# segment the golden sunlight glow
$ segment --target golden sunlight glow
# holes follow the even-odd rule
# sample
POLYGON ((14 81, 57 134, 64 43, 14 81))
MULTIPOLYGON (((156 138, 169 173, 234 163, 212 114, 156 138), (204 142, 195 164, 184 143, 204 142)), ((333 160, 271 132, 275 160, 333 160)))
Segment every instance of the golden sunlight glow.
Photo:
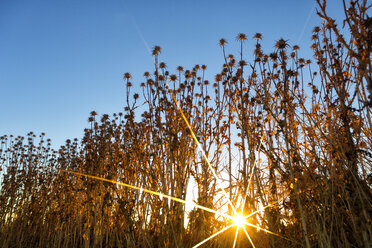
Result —
POLYGON ((236 214, 233 219, 234 225, 236 225, 238 227, 244 227, 246 223, 245 217, 240 214, 236 214))

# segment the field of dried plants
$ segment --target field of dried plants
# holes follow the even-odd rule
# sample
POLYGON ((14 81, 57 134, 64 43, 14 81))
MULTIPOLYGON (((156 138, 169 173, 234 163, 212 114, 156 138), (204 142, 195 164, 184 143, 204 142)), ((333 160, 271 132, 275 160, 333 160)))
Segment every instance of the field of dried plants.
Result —
POLYGON ((245 34, 238 34, 237 41, 241 52, 236 55, 227 55, 228 43, 224 38, 220 40, 223 65, 221 71, 210 81, 204 77, 207 66, 199 64, 189 70, 179 66, 173 74, 167 70, 166 64, 160 61, 161 47, 155 46, 153 50, 155 69, 153 73, 145 72, 140 94, 134 94, 130 73, 124 73, 126 93, 123 113, 99 116, 93 110, 89 118, 89 125, 82 140, 68 140, 58 151, 51 148, 50 140, 30 132, 27 137, 2 136, 0 155, 0 247, 149 247, 303 247, 371 247, 372 243, 372 69, 371 65, 372 33, 372 18, 368 17, 368 2, 361 0, 345 3, 345 29, 340 28, 327 13, 326 1, 318 0, 318 15, 323 19, 322 26, 313 28, 313 61, 299 57, 299 47, 283 39, 276 41, 274 50, 266 55, 261 47, 262 34, 254 34, 253 56, 245 62, 245 51, 251 50, 245 34), (197 198, 189 212, 184 206, 190 179, 196 182, 197 198), (233 223, 235 210, 247 218, 241 226, 233 223), (204 243, 200 243, 215 233, 219 233, 204 243))

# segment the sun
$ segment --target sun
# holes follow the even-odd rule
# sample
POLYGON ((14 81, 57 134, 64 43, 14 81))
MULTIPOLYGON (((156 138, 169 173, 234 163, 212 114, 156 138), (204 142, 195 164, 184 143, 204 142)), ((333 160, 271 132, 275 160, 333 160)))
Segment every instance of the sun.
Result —
POLYGON ((244 227, 246 224, 246 219, 243 215, 239 214, 236 214, 233 218, 233 222, 235 226, 240 227, 244 227))

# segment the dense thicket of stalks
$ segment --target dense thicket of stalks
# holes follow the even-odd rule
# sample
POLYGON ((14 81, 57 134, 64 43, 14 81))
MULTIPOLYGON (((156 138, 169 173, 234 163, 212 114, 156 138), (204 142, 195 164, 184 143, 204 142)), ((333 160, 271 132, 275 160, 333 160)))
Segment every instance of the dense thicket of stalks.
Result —
MULTIPOLYGON (((236 56, 224 54, 228 42, 220 40, 224 61, 222 71, 210 82, 204 78, 206 67, 197 65, 189 71, 179 67, 174 75, 168 72, 165 63, 159 61, 160 47, 154 47, 155 73, 144 73, 145 82, 141 84, 142 95, 132 94, 131 74, 125 73, 126 96, 124 113, 99 116, 94 111, 89 118, 90 127, 86 129, 83 140, 68 141, 57 152, 50 148, 50 141, 31 133, 26 137, 1 136, 0 247, 190 247, 229 224, 228 220, 196 208, 187 214, 183 204, 125 187, 64 172, 75 171, 137 186, 185 199, 189 180, 196 180, 198 195, 197 204, 221 211, 230 211, 221 193, 222 186, 234 204, 239 204, 245 195, 244 213, 248 214, 263 206, 273 204, 250 218, 249 222, 267 229, 283 237, 274 236, 250 227, 248 231, 257 247, 372 247, 372 192, 372 121, 371 117, 372 97, 372 70, 371 65, 372 19, 367 16, 367 1, 355 1, 345 5, 346 35, 327 14, 325 2, 318 0, 318 14, 324 21, 321 27, 315 27, 312 38, 315 64, 299 56, 299 47, 280 38, 271 53, 265 54, 261 48, 261 34, 255 34, 253 59, 243 61, 250 49, 245 47, 246 34, 239 34, 237 38, 242 52, 236 56), (222 182, 215 179, 176 106, 176 99, 222 182)), ((205 247, 231 247, 235 236, 235 227, 205 244, 205 247)), ((238 236, 238 247, 250 246, 243 233, 238 236)))

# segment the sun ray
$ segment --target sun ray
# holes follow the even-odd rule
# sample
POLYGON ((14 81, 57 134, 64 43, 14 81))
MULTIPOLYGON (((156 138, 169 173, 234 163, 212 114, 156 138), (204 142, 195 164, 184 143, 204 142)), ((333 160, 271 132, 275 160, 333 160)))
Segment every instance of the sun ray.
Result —
POLYGON ((194 246, 192 247, 194 248, 198 247, 211 239, 222 233, 233 226, 234 226, 234 223, 222 229, 216 233, 215 233, 202 241, 194 246))
MULTIPOLYGON (((269 234, 276 236, 280 238, 285 239, 292 242, 297 243, 298 243, 298 242, 289 238, 283 236, 279 234, 273 232, 269 230, 256 225, 250 223, 246 221, 244 224, 248 226, 253 227, 257 229, 257 231, 261 230, 269 234)), ((246 232, 245 228, 243 226, 243 230, 246 232)), ((249 234, 247 233, 246 233, 247 235, 249 234)), ((249 217, 244 217, 247 218, 249 217)))
MULTIPOLYGON (((280 202, 286 198, 289 198, 287 197, 291 196, 295 194, 289 194, 291 195, 284 196, 277 200, 263 207, 262 208, 255 211, 243 217, 247 218, 251 217, 251 216, 263 211, 265 209, 271 207, 276 204, 280 202)), ((304 192, 300 192, 298 193, 302 193, 304 192)))
POLYGON ((253 248, 255 248, 255 246, 253 242, 245 228, 246 227, 242 227, 243 230, 251 244, 253 248))
MULTIPOLYGON (((197 138, 189 122, 183 112, 174 94, 171 91, 172 97, 173 99, 185 122, 194 140, 202 154, 202 155, 206 162, 208 166, 216 180, 218 180, 219 179, 216 172, 213 167, 212 167, 208 158, 205 152, 197 138)), ((235 208, 232 203, 227 193, 224 188, 221 188, 222 191, 226 198, 234 213, 235 214, 237 213, 235 208)))
POLYGON ((233 247, 234 248, 235 248, 236 244, 239 231, 239 227, 240 228, 238 225, 237 227, 234 240, 233 247))
POLYGON ((261 208, 262 209, 259 209, 245 216, 245 218, 248 218, 258 213, 263 211, 263 210, 272 206, 278 202, 274 202, 270 204, 261 208))
POLYGON ((267 233, 280 237, 283 237, 281 236, 280 235, 270 231, 266 229, 256 225, 252 224, 248 222, 244 223, 248 226, 250 226, 256 228, 257 230, 261 230, 266 232, 267 233))
POLYGON ((289 241, 297 243, 297 242, 293 240, 278 234, 273 232, 269 230, 258 226, 250 223, 248 222, 245 223, 245 224, 252 227, 256 228, 257 230, 261 230, 269 234, 285 239, 289 241))

